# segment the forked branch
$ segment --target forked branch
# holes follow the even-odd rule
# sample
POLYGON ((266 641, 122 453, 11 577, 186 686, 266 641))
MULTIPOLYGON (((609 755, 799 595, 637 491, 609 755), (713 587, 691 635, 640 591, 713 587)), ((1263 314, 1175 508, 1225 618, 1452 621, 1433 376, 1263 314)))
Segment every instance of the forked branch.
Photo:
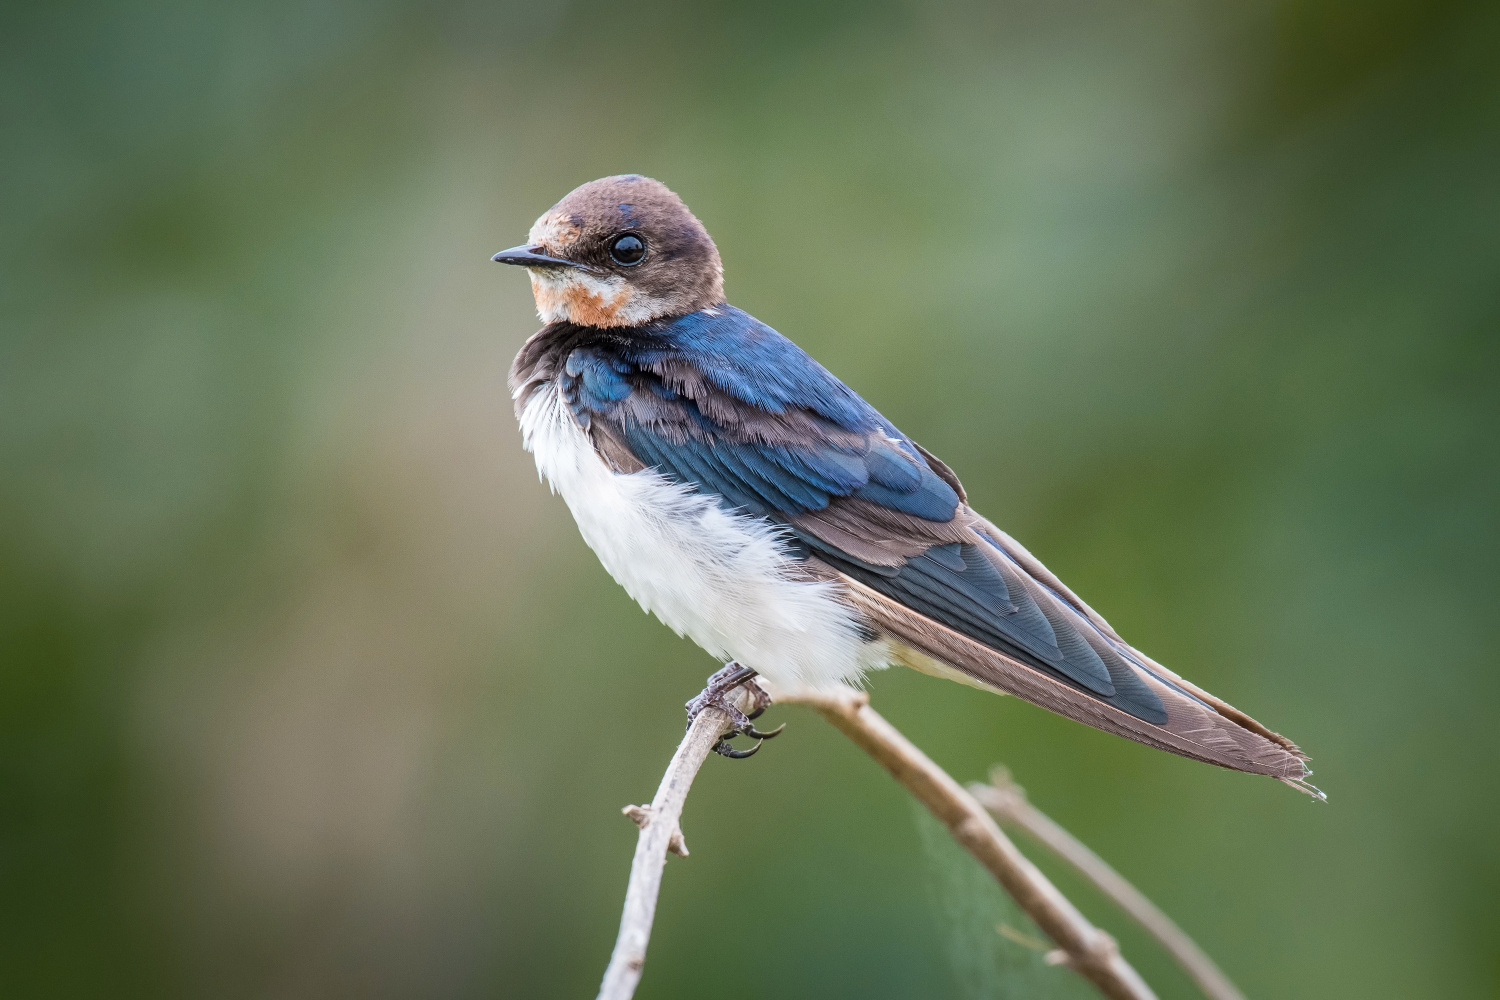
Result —
POLYGON ((1012 781, 1008 769, 1002 766, 992 769, 990 785, 974 783, 969 786, 971 793, 1001 824, 1019 829, 1066 861, 1158 940, 1210 1000, 1245 1000, 1243 995, 1208 956, 1164 913, 1143 894, 1085 845, 1028 801, 1022 788, 1012 781))
POLYGON ((809 704, 892 774, 916 798, 949 829, 955 839, 989 871, 1029 917, 1062 950, 1066 962, 1112 1000, 1154 1000, 1155 994, 1121 955, 1112 936, 1093 926, 1011 842, 980 803, 967 791, 868 705, 868 695, 852 690, 835 697, 781 699, 809 704))
MULTIPOLYGON (((780 703, 803 703, 814 708, 893 775, 919 801, 947 826, 954 838, 984 866, 1058 948, 1055 959, 1075 969, 1112 1000, 1155 1000, 1155 994, 1122 956, 1112 936, 1093 926, 1009 840, 986 809, 1027 831, 1075 865, 1159 939, 1213 1000, 1244 1000, 1207 957, 1139 892, 1073 838, 1028 804, 1015 787, 1000 779, 990 786, 974 786, 972 795, 869 706, 865 693, 849 690, 831 696, 798 697, 772 692, 780 703)), ((599 1000, 630 1000, 642 974, 667 852, 688 855, 679 824, 687 793, 700 766, 730 725, 727 713, 711 706, 697 716, 674 755, 650 806, 628 806, 624 811, 640 828, 617 942, 598 994, 599 1000)))

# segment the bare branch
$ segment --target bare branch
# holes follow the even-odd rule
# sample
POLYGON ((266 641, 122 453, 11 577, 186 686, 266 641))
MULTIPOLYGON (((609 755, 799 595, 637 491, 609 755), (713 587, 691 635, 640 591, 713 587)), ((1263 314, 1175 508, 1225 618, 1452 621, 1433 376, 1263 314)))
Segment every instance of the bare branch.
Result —
POLYGON ((1206 954, 1164 913, 1143 894, 1086 846, 1027 800, 1024 790, 1013 782, 1007 768, 997 767, 991 772, 991 785, 970 784, 970 792, 999 822, 1022 830, 1070 864, 1159 941, 1210 1000, 1245 1000, 1243 995, 1206 954))
POLYGON ((1155 1000, 1155 994, 1121 955, 1113 938, 1090 923, 1011 842, 976 799, 869 706, 866 694, 851 690, 837 696, 777 697, 777 701, 809 704, 885 768, 948 828, 956 840, 990 871, 1028 916, 1060 947, 1059 960, 1075 969, 1112 1000, 1155 1000))
MULTIPOLYGON (((1007 781, 967 791, 870 707, 865 693, 849 690, 834 695, 790 696, 772 691, 778 703, 807 703, 886 769, 948 828, 956 840, 992 873, 1006 891, 1058 948, 1047 956, 1048 963, 1070 965, 1112 1000, 1156 1000, 1155 994, 1120 954, 1114 938, 1091 924, 1008 839, 985 808, 1022 827, 1071 862, 1160 939, 1213 1000, 1244 1000, 1212 962, 1138 891, 1052 821, 1027 804, 1021 791, 1007 781)), ((622 811, 640 827, 618 938, 597 1000, 630 1000, 641 977, 668 850, 683 857, 689 856, 679 823, 690 785, 712 748, 729 727, 728 714, 712 706, 699 713, 673 757, 650 806, 629 805, 622 811)))
POLYGON ((713 747, 729 727, 729 716, 720 709, 711 707, 699 712, 672 758, 650 806, 626 806, 623 812, 641 828, 631 869, 617 941, 599 991, 598 1000, 630 1000, 641 977, 668 850, 685 858, 689 854, 680 828, 680 818, 691 783, 713 747))

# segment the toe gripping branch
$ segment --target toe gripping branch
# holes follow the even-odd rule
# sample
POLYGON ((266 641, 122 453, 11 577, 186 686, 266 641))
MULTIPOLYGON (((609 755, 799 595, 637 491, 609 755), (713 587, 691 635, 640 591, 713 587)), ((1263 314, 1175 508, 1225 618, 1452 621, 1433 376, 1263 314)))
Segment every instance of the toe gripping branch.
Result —
POLYGON ((729 716, 731 726, 712 749, 720 755, 734 759, 747 758, 757 752, 762 742, 779 734, 785 728, 784 724, 769 732, 760 732, 752 724, 771 703, 770 696, 752 679, 757 675, 756 671, 731 661, 710 677, 704 690, 685 704, 689 725, 706 707, 717 707, 729 716), (753 708, 748 715, 740 709, 732 696, 736 689, 742 687, 750 694, 753 708), (730 741, 736 735, 744 735, 758 741, 746 750, 735 749, 730 741))

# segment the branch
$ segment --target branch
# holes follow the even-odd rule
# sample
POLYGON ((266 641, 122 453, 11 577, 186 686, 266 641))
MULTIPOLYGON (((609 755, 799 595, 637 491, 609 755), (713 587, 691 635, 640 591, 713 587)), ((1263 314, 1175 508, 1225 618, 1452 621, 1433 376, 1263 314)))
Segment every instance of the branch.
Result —
MULTIPOLYGON (((1112 1000, 1156 1000, 1154 993, 1120 954, 1114 938, 1089 923, 1004 834, 978 801, 869 706, 867 694, 849 690, 833 696, 776 697, 780 703, 804 703, 814 708, 894 776, 948 828, 956 840, 993 874, 1026 914, 1058 945, 1059 961, 1075 969, 1112 1000)), ((707 708, 698 715, 675 752, 650 806, 629 805, 622 811, 640 827, 618 936, 597 1000, 630 1000, 641 977, 668 850, 688 857, 679 820, 692 782, 714 745, 729 727, 728 715, 718 708, 707 708)), ((1217 1000, 1243 1000, 1230 986, 1227 994, 1209 994, 1217 1000)), ((1004 794, 1000 789, 990 788, 985 797, 1004 794)), ((742 710, 749 707, 747 698, 739 703, 742 710)))
POLYGON ((699 712, 677 749, 649 806, 629 805, 622 811, 640 827, 617 940, 599 991, 598 1000, 630 1000, 641 977, 668 850, 685 858, 689 855, 680 827, 680 818, 690 786, 712 748, 729 727, 729 716, 720 709, 711 707, 699 712))
POLYGON ((1093 926, 1011 842, 977 800, 869 706, 867 694, 850 690, 838 696, 778 697, 781 702, 798 702, 810 705, 891 773, 914 796, 948 827, 954 838, 990 871, 1026 914, 1057 944, 1065 956, 1064 960, 1112 1000, 1155 1000, 1155 994, 1120 954, 1113 937, 1093 926))
POLYGON ((1164 913, 1143 894, 1080 841, 1029 802, 1023 789, 1012 781, 1007 769, 999 766, 992 771, 990 785, 972 784, 968 787, 975 798, 1001 823, 1021 829, 1070 864, 1159 941, 1210 1000, 1245 1000, 1243 995, 1206 954, 1164 913))

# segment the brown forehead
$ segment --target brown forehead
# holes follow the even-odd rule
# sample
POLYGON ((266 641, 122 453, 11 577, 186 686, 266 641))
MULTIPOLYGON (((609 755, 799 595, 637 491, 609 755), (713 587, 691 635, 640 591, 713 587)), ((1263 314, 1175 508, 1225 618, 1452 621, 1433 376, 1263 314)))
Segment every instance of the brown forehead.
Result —
POLYGON ((547 217, 568 220, 572 225, 589 230, 645 229, 678 220, 689 214, 683 202, 663 184, 650 178, 632 175, 600 179, 581 186, 568 194, 547 213, 547 217))

